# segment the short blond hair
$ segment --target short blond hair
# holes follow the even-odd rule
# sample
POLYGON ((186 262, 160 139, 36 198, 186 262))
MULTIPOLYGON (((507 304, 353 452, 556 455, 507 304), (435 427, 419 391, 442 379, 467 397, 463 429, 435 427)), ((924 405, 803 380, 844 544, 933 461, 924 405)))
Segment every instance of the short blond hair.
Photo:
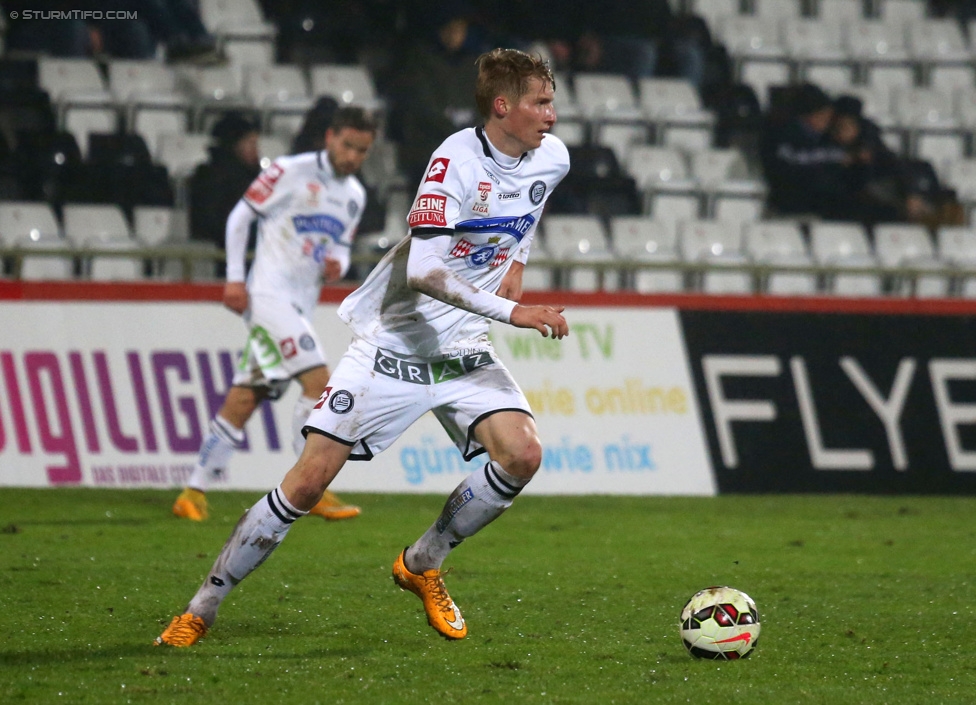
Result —
POLYGON ((548 62, 538 55, 531 55, 520 50, 496 48, 479 56, 475 63, 478 73, 475 95, 476 106, 481 116, 487 120, 492 114, 492 105, 495 97, 502 94, 517 102, 527 92, 529 80, 535 78, 552 85, 555 91, 555 82, 548 62))

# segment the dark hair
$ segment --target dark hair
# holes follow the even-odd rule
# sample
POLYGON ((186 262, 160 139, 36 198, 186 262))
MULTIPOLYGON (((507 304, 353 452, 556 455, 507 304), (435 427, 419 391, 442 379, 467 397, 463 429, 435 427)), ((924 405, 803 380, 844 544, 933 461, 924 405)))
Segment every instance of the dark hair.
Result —
POLYGON ((355 130, 369 132, 375 135, 378 130, 378 124, 376 118, 372 113, 361 107, 355 106, 345 106, 337 109, 332 117, 331 123, 327 127, 337 133, 344 128, 350 128, 355 130))
POLYGON ((520 50, 496 48, 479 56, 475 63, 478 73, 475 95, 477 109, 483 118, 488 119, 492 113, 492 104, 496 96, 503 95, 517 101, 527 92, 529 79, 536 78, 551 85, 555 91, 555 82, 548 62, 538 55, 531 55, 520 50))
POLYGON ((226 114, 214 124, 211 134, 219 145, 228 148, 233 148, 235 144, 248 134, 259 132, 257 123, 244 114, 237 112, 231 112, 226 114))
POLYGON ((796 114, 802 116, 806 116, 832 106, 832 102, 829 97, 821 88, 814 84, 810 83, 806 83, 799 86, 795 95, 794 102, 794 109, 796 114))
POLYGON ((847 95, 842 95, 834 100, 833 106, 836 115, 844 115, 854 117, 861 117, 863 109, 863 102, 855 96, 847 95))

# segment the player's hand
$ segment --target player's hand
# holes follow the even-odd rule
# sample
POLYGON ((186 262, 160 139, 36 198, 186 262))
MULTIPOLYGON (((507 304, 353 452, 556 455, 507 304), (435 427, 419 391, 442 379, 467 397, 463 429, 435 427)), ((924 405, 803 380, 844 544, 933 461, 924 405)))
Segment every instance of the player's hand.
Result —
POLYGON ((340 262, 334 258, 326 257, 324 261, 324 277, 327 282, 332 282, 338 280, 342 275, 340 262))
POLYGON ((545 337, 551 337, 555 339, 561 339, 569 334, 568 322, 561 314, 565 310, 564 306, 535 305, 531 306, 516 305, 511 315, 510 321, 512 325, 521 328, 533 328, 537 330, 545 337))
POLYGON ((502 281, 497 292, 497 295, 512 301, 518 302, 521 298, 522 294, 522 280, 524 269, 524 264, 516 261, 511 264, 502 281))
POLYGON ((223 302, 225 306, 236 313, 243 314, 247 308, 249 301, 245 283, 243 282, 226 282, 223 294, 223 302))

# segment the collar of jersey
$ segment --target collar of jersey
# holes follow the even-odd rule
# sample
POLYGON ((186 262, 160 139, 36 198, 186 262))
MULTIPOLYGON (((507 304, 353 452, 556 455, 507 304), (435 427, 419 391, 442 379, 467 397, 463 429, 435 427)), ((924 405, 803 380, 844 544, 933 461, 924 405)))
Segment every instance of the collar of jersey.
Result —
POLYGON ((486 157, 490 158, 501 168, 507 170, 512 170, 516 168, 520 165, 522 160, 526 157, 527 153, 523 153, 517 160, 509 156, 502 153, 490 143, 484 131, 483 127, 475 127, 476 133, 483 146, 483 151, 486 157))
POLYGON ((319 168, 324 174, 326 179, 335 178, 335 173, 333 168, 327 157, 327 152, 324 150, 319 150, 316 154, 319 168))

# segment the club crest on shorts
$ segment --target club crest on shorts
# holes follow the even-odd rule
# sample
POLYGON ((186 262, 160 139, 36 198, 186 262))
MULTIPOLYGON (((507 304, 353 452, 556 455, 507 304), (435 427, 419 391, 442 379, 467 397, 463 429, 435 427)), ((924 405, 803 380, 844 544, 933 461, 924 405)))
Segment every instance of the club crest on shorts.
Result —
POLYGON ((328 403, 330 410, 337 414, 345 414, 351 411, 354 405, 354 398, 352 394, 346 390, 336 390, 331 396, 328 403))

